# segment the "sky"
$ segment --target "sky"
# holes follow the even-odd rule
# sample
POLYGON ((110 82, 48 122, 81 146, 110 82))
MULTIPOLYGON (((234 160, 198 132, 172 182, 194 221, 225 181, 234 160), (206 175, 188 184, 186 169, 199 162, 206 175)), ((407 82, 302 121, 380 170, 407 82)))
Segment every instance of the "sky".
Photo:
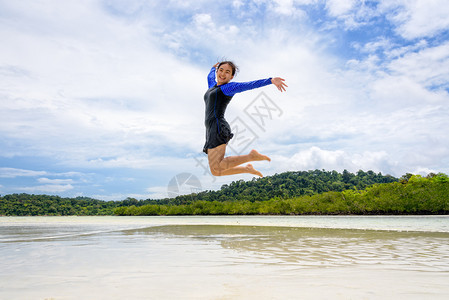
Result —
POLYGON ((200 190, 213 190, 237 180, 253 180, 254 176, 247 174, 213 178, 207 167, 207 157, 202 151, 205 140, 203 95, 207 89, 207 76, 213 64, 222 59, 233 60, 240 68, 233 81, 241 82, 280 76, 289 87, 282 94, 272 85, 234 95, 225 115, 235 134, 227 148, 227 155, 247 154, 252 148, 271 157, 272 161, 255 162, 253 166, 267 176, 288 171, 326 170, 373 171, 400 177, 405 174, 449 173, 449 4, 444 0, 244 0, 226 1, 180 0, 22 0, 0 0, 0 160, 0 194, 24 193, 58 195, 62 197, 90 197, 103 200, 144 199, 159 199, 200 190))

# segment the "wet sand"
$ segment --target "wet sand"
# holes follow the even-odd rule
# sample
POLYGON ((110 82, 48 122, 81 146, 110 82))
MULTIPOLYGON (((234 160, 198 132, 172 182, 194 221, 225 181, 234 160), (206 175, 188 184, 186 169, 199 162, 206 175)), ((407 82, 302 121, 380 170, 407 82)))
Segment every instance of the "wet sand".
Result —
MULTIPOLYGON (((129 222, 99 219, 70 219, 29 221, 0 222, 0 299, 387 299, 449 299, 449 232, 443 232, 315 228, 278 226, 269 218, 270 226, 237 225, 249 221, 243 218, 222 225, 202 224, 152 224, 160 222, 149 219, 141 222, 131 218, 129 222)), ((252 223, 263 224, 260 219, 253 219, 252 223)), ((330 218, 329 225, 336 222, 330 218)))

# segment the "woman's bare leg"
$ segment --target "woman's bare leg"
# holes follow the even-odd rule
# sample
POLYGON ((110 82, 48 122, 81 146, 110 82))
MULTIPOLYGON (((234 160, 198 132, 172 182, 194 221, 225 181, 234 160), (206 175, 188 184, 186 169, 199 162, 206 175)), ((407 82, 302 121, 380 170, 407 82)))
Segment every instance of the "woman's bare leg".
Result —
POLYGON ((229 169, 221 170, 220 170, 213 175, 216 176, 221 176, 238 174, 247 173, 263 177, 263 174, 257 170, 251 165, 253 164, 248 164, 245 166, 237 166, 229 169))
POLYGON ((210 168, 213 175, 216 176, 231 175, 235 174, 248 173, 256 175, 263 177, 262 173, 254 169, 254 168, 250 163, 245 166, 239 166, 242 164, 251 161, 271 160, 269 157, 261 154, 255 150, 252 150, 249 154, 245 155, 234 156, 224 157, 226 149, 226 145, 221 145, 208 151, 208 155, 210 168))
POLYGON ((222 159, 219 164, 219 167, 223 169, 229 169, 250 161, 257 161, 266 160, 271 161, 271 159, 267 156, 261 154, 255 150, 252 150, 249 154, 245 155, 233 156, 229 156, 222 159))

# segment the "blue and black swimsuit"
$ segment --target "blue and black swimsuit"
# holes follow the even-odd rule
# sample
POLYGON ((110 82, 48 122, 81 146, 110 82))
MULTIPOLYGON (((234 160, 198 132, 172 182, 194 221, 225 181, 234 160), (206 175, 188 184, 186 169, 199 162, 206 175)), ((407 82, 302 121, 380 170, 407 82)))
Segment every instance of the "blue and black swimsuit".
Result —
POLYGON ((261 87, 271 84, 271 78, 247 82, 230 82, 226 84, 218 86, 215 77, 216 70, 213 66, 208 76, 208 89, 204 96, 205 106, 206 141, 203 150, 207 154, 208 149, 212 149, 223 144, 227 144, 233 136, 230 126, 224 117, 226 108, 233 96, 237 93, 261 87))

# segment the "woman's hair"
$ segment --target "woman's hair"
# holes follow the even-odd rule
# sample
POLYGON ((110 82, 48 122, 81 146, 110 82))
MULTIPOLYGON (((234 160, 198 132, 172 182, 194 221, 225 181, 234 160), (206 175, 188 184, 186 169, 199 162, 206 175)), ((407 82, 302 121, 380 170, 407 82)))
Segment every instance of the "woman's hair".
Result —
POLYGON ((221 62, 220 62, 217 68, 217 70, 219 69, 221 65, 226 64, 227 64, 231 67, 232 71, 232 76, 234 76, 239 70, 239 68, 231 61, 223 61, 221 62))

